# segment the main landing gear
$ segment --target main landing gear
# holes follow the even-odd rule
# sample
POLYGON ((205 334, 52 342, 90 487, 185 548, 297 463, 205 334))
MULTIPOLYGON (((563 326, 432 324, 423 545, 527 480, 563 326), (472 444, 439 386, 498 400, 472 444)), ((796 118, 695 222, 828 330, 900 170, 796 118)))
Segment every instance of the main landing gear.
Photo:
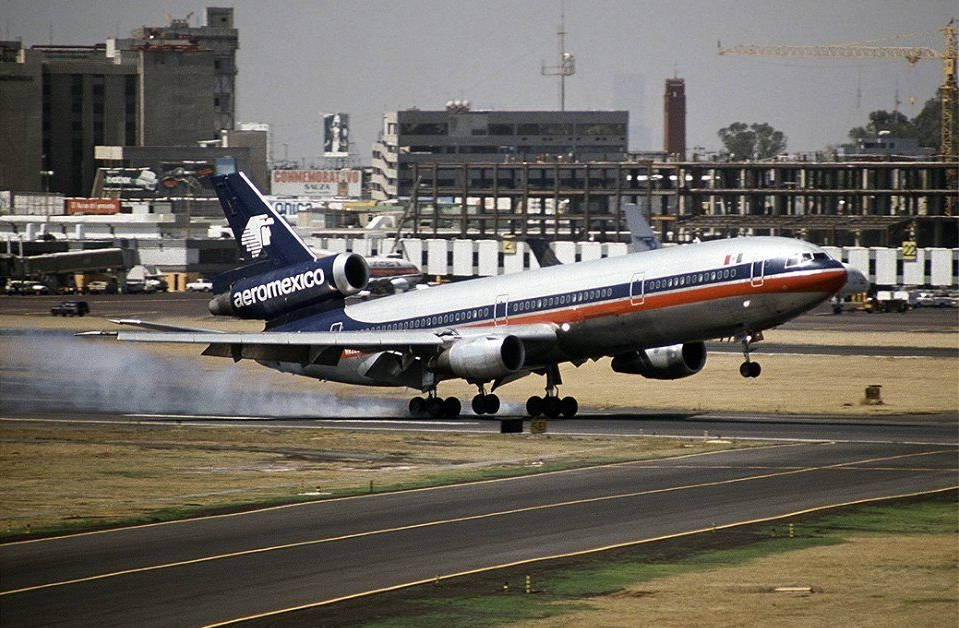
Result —
POLYGON ((417 397, 411 399, 408 406, 410 415, 414 417, 428 417, 433 419, 450 418, 455 418, 461 413, 461 402, 455 397, 449 397, 445 399, 438 397, 435 390, 429 390, 427 398, 417 397))
POLYGON ((558 385, 562 383, 558 367, 555 363, 546 369, 547 384, 545 397, 533 396, 528 399, 526 403, 527 414, 532 417, 543 415, 551 419, 557 418, 561 415, 567 418, 572 418, 578 411, 578 402, 574 397, 570 396, 559 398, 558 385))
POLYGON ((497 413, 500 407, 500 401, 497 395, 493 394, 487 394, 485 390, 485 385, 479 385, 477 395, 473 397, 471 404, 473 412, 478 415, 488 414, 492 415, 497 413))
POLYGON ((757 378, 761 373, 761 367, 759 363, 750 361, 750 343, 755 340, 762 340, 762 333, 754 335, 744 334, 741 339, 742 349, 745 360, 741 365, 739 370, 741 375, 746 378, 757 378))

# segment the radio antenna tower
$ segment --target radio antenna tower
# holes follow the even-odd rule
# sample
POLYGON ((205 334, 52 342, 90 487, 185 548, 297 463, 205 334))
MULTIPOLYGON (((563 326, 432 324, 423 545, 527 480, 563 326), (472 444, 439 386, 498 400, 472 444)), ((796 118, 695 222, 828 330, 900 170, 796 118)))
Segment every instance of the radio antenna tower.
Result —
POLYGON ((541 74, 545 76, 559 76, 560 80, 560 110, 565 112, 565 77, 575 74, 575 56, 565 50, 565 17, 564 12, 561 12, 561 22, 557 33, 559 46, 559 65, 553 66, 546 66, 544 61, 541 66, 541 74))

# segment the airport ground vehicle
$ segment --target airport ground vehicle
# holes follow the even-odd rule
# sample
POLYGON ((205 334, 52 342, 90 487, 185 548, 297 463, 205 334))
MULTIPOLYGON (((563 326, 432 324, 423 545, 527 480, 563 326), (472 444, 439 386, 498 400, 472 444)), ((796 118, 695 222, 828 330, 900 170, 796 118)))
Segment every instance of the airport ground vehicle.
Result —
POLYGON ((58 316, 83 316, 89 313, 90 309, 87 301, 77 300, 72 301, 65 301, 51 307, 51 315, 58 316))
POLYGON ((869 301, 869 307, 866 311, 873 312, 880 312, 884 313, 893 312, 904 313, 911 309, 910 298, 909 293, 904 290, 878 290, 875 295, 869 301))
POLYGON ((118 292, 118 288, 116 280, 94 280, 85 285, 84 291, 91 294, 115 294, 118 292))
POLYGON ((211 292, 213 288, 213 283, 205 278, 199 278, 199 279, 189 282, 185 286, 186 290, 192 292, 211 292))
POLYGON ((154 286, 142 279, 128 279, 124 282, 123 292, 129 294, 143 294, 156 292, 154 286))

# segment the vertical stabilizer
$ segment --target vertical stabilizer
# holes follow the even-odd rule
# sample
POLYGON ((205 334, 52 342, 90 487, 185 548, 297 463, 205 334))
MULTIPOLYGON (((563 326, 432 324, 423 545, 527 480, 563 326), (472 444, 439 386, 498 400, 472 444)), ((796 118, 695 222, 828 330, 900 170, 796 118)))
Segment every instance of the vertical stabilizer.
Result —
POLYGON ((270 207, 244 173, 240 172, 213 176, 212 182, 224 213, 238 245, 252 263, 271 262, 277 265, 288 265, 316 259, 315 255, 288 223, 270 207))
POLYGON ((623 211, 625 215, 628 227, 631 233, 631 239, 629 247, 630 252, 638 252, 657 249, 661 247, 661 243, 637 203, 628 203, 623 206, 623 211))

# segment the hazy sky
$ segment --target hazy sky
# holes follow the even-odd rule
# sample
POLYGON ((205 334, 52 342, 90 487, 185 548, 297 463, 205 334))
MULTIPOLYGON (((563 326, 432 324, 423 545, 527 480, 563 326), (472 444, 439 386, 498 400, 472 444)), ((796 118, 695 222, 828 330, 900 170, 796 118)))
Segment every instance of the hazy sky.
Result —
MULTIPOLYGON (((558 109, 558 79, 540 76, 540 63, 557 64, 557 32, 561 7, 565 7, 567 49, 576 56, 576 75, 567 79, 567 109, 622 109, 623 101, 614 99, 614 82, 625 75, 636 84, 630 122, 645 140, 631 149, 662 149, 663 80, 674 75, 685 78, 687 99, 687 146, 719 149, 717 130, 735 121, 766 122, 788 135, 788 151, 812 151, 843 142, 850 127, 864 124, 870 111, 893 108, 897 86, 903 114, 914 117, 941 82, 942 67, 939 61, 924 61, 912 67, 902 60, 783 59, 717 56, 717 46, 744 43, 822 44, 861 42, 939 28, 959 12, 956 0, 671 0, 438 0, 296 1, 210 0, 209 6, 234 6, 239 38, 237 120, 272 124, 274 156, 311 159, 322 153, 321 112, 349 112, 355 152, 367 163, 384 111, 408 108, 441 109, 449 99, 470 99, 474 109, 558 109)), ((193 11, 192 23, 199 26, 206 3, 180 0, 0 0, 0 32, 5 40, 21 38, 25 44, 58 44, 93 44, 114 36, 126 37, 136 26, 165 24, 168 16, 183 18, 193 11)), ((915 38, 891 41, 882 45, 923 45, 943 49, 944 35, 936 32, 915 38)))

